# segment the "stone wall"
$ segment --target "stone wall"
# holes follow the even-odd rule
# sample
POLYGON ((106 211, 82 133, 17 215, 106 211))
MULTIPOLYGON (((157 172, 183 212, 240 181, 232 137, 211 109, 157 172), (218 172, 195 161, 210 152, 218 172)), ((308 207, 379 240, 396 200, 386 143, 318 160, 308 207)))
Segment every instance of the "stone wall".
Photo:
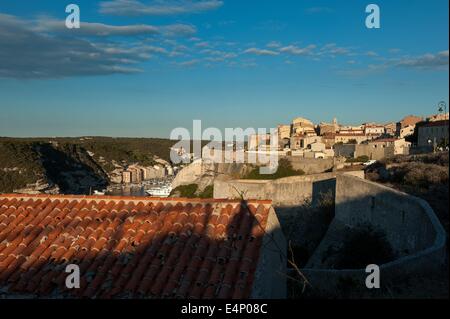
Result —
POLYGON ((445 244, 446 236, 442 226, 430 206, 423 200, 375 183, 350 176, 341 175, 337 177, 335 217, 324 238, 302 272, 308 279, 312 286, 331 293, 335 292, 340 282, 350 280, 360 287, 365 287, 365 279, 368 274, 362 269, 350 269, 342 270, 321 268, 320 261, 330 245, 342 240, 345 229, 352 228, 362 224, 368 224, 384 231, 387 239, 399 257, 395 261, 380 265, 382 282, 403 275, 422 273, 433 270, 441 266, 446 256, 445 244))
POLYGON ((366 156, 370 159, 375 160, 380 160, 385 158, 394 156, 394 151, 395 149, 393 145, 382 148, 374 148, 373 145, 369 144, 358 144, 360 145, 356 145, 354 156, 356 158, 362 156, 366 156))
POLYGON ((355 174, 360 177, 364 177, 364 171, 354 171, 356 172, 335 173, 337 172, 287 177, 275 180, 216 180, 214 183, 214 198, 235 199, 240 198, 241 194, 247 199, 268 199, 272 200, 274 206, 289 206, 302 205, 306 201, 314 201, 320 198, 320 193, 325 193, 330 191, 334 193, 335 185, 335 179, 336 175, 345 174, 355 174))
POLYGON ((316 174, 323 173, 327 171, 331 171, 334 165, 334 158, 317 159, 313 158, 306 158, 299 156, 289 156, 285 157, 291 162, 293 168, 297 170, 301 169, 306 174, 316 174))
POLYGON ((369 144, 335 144, 334 147, 336 156, 343 156, 347 157, 356 158, 362 156, 366 156, 370 159, 379 160, 384 158, 389 157, 394 155, 394 146, 390 146, 383 148, 375 148, 369 144))
POLYGON ((271 206, 265 231, 266 233, 263 238, 262 248, 260 254, 257 267, 255 271, 255 276, 253 284, 251 298, 254 299, 285 299, 287 295, 287 280, 286 273, 287 259, 286 261, 287 251, 287 243, 282 231, 280 224, 273 208, 271 206))

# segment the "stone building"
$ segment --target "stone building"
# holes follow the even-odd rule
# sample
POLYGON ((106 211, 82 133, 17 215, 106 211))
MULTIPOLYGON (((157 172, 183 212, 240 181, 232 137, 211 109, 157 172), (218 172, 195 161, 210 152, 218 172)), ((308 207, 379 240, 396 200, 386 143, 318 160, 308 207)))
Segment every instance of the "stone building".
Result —
POLYGON ((394 136, 396 131, 396 124, 395 122, 391 122, 384 125, 385 133, 387 135, 394 136))
POLYGON ((352 133, 352 134, 345 132, 347 133, 341 134, 343 133, 339 133, 335 135, 335 143, 344 143, 344 144, 352 142, 356 142, 356 144, 359 144, 363 142, 368 140, 368 136, 367 136, 363 133, 352 133))
POLYGON ((122 182, 123 184, 127 184, 131 183, 131 171, 123 171, 122 174, 122 182))
POLYGON ((280 149, 284 149, 284 148, 289 146, 290 139, 291 135, 291 125, 286 125, 282 124, 277 126, 278 134, 278 144, 280 149))
POLYGON ((431 146, 435 147, 440 145, 443 146, 448 146, 449 142, 449 120, 442 120, 440 121, 423 122, 417 124, 418 130, 418 146, 420 147, 431 146))
POLYGON ((383 125, 371 124, 368 124, 364 125, 364 134, 367 135, 381 136, 381 135, 385 134, 385 128, 383 125))
POLYGON ((319 135, 332 134, 336 133, 339 129, 339 126, 336 118, 334 118, 332 123, 327 123, 323 122, 319 124, 318 129, 319 127, 319 135))
POLYGON ((406 137, 405 133, 403 133, 403 136, 400 135, 402 129, 408 127, 406 126, 411 126, 413 127, 413 131, 414 133, 414 128, 417 123, 422 121, 423 120, 422 117, 411 115, 404 117, 402 120, 396 123, 396 136, 403 137, 401 138, 406 137))
POLYGON ((304 118, 298 117, 293 120, 292 127, 292 133, 293 135, 302 136, 316 136, 317 134, 315 130, 314 124, 310 121, 304 118))

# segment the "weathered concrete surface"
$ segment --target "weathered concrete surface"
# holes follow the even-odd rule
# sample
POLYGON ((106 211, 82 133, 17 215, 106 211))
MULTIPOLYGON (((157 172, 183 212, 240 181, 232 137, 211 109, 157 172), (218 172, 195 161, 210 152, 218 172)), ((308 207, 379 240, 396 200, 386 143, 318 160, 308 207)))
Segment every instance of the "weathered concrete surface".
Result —
POLYGON ((282 231, 277 217, 273 208, 271 206, 265 230, 265 234, 263 238, 262 247, 258 261, 252 291, 251 298, 256 299, 285 299, 287 295, 287 274, 287 262, 286 258, 287 254, 287 243, 282 231))
POLYGON ((414 253, 422 250, 432 245, 437 235, 437 225, 441 226, 438 221, 436 225, 431 222, 436 219, 432 210, 428 211, 428 204, 422 200, 409 195, 375 183, 345 176, 337 178, 336 191, 336 202, 335 219, 340 222, 346 225, 353 226, 368 223, 376 228, 380 228, 385 231, 388 240, 397 253, 401 255, 414 253))
POLYGON ((245 199, 268 199, 272 200, 274 206, 289 206, 302 205, 306 201, 313 201, 322 193, 330 191, 334 192, 334 182, 336 175, 345 174, 353 174, 364 178, 364 171, 355 171, 353 172, 336 173, 336 172, 317 174, 287 177, 275 180, 216 180, 214 183, 214 198, 227 199, 240 199, 242 194, 245 199))
POLYGON ((291 162, 293 169, 299 170, 300 169, 306 173, 304 174, 316 174, 323 173, 327 171, 331 171, 335 163, 334 158, 317 159, 311 158, 306 158, 298 156, 288 156, 287 159, 291 162))
POLYGON ((315 253, 302 271, 308 279, 312 286, 332 293, 343 281, 351 279, 355 284, 364 287, 367 274, 364 269, 348 269, 344 270, 328 269, 321 269, 321 258, 329 246, 339 241, 345 230, 363 224, 368 224, 384 231, 389 242, 400 258, 380 266, 382 280, 389 280, 400 275, 421 273, 434 270, 442 265, 446 256, 445 244, 446 238, 445 231, 429 205, 425 201, 415 197, 369 181, 350 176, 341 175, 337 177, 336 190, 336 200, 335 217, 327 233, 315 253))
POLYGON ((197 160, 182 169, 175 178, 172 183, 172 188, 175 188, 181 185, 198 184, 198 190, 201 191, 207 186, 213 184, 215 179, 219 177, 224 177, 235 178, 246 174, 251 168, 251 166, 247 164, 235 163, 209 163, 206 161, 197 160))

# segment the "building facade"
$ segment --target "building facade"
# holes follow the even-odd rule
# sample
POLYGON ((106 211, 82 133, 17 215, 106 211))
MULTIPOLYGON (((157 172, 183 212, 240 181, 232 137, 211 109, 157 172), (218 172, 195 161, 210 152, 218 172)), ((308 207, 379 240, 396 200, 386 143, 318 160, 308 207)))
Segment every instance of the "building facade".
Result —
POLYGON ((449 120, 443 120, 439 121, 435 121, 419 123, 418 126, 418 147, 433 146, 433 147, 440 146, 444 146, 442 147, 448 146, 449 142, 449 120))

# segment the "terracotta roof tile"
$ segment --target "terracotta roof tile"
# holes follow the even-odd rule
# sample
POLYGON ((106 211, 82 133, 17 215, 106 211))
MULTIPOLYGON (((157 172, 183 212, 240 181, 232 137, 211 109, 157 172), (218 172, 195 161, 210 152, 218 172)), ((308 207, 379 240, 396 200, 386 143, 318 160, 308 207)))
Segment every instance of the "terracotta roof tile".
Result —
POLYGON ((31 294, 38 296, 80 297, 95 298, 152 297, 161 298, 247 298, 250 294, 271 201, 248 201, 248 204, 230 200, 200 199, 168 199, 158 198, 56 195, 15 195, 0 195, 0 288, 6 288, 10 293, 31 294), (73 263, 80 266, 81 288, 72 290, 65 287, 65 266, 73 263))

